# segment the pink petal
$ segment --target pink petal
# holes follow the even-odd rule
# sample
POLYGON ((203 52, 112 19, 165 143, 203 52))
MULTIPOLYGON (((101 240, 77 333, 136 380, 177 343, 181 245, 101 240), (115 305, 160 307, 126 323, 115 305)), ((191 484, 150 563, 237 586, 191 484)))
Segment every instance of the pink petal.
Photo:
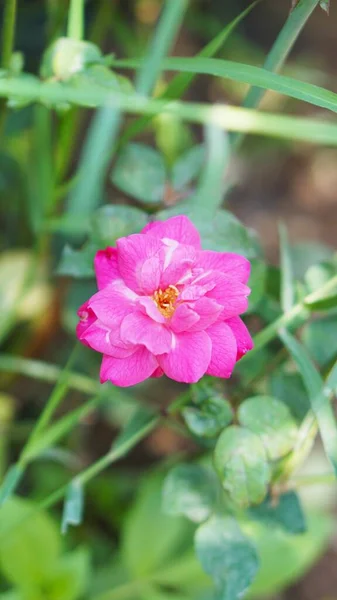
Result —
POLYGON ((157 369, 152 373, 151 377, 154 378, 158 378, 164 375, 164 374, 163 370, 159 367, 157 367, 157 369))
POLYGON ((232 317, 226 321, 226 324, 229 325, 236 339, 237 347, 237 361, 246 353, 253 348, 254 344, 249 332, 246 326, 242 320, 238 317, 232 317))
POLYGON ((96 317, 93 311, 88 307, 89 301, 87 301, 78 309, 77 314, 80 319, 76 327, 76 334, 79 340, 85 345, 89 346, 89 345, 84 338, 84 335, 87 329, 96 321, 96 317))
POLYGON ((204 375, 210 362, 212 346, 209 336, 204 332, 197 332, 193 333, 186 332, 174 335, 174 345, 169 353, 157 357, 159 364, 167 376, 179 382, 190 383, 195 383, 204 375))
POLYGON ((138 305, 141 311, 145 313, 155 321, 159 323, 164 323, 166 320, 164 316, 160 312, 154 300, 149 297, 143 296, 138 298, 138 305))
POLYGON ((197 264, 206 270, 217 270, 229 275, 233 278, 243 283, 247 283, 250 275, 250 262, 243 256, 233 253, 224 253, 213 251, 202 251, 198 253, 197 264))
POLYGON ((214 281, 216 285, 213 289, 207 292, 206 296, 212 298, 223 306, 222 318, 224 319, 239 315, 247 310, 248 305, 248 301, 247 297, 251 290, 245 285, 237 280, 234 279, 227 275, 223 274, 218 271, 213 271, 209 276, 210 280, 214 281))
POLYGON ((165 325, 158 323, 142 313, 137 311, 130 314, 123 319, 120 331, 122 340, 127 343, 144 345, 149 351, 156 355, 168 352, 171 346, 172 335, 165 325))
POLYGON ((117 240, 118 262, 119 271, 126 285, 134 291, 140 294, 152 294, 155 290, 159 288, 160 278, 163 266, 162 264, 163 260, 162 255, 163 244, 160 240, 151 235, 134 234, 127 237, 121 238, 117 240))
POLYGON ((180 215, 170 218, 165 221, 156 221, 148 224, 142 231, 143 235, 148 233, 161 239, 166 238, 176 240, 182 244, 185 244, 193 246, 197 249, 201 248, 200 236, 198 231, 188 217, 184 215, 180 215))
POLYGON ((104 325, 111 329, 117 328, 125 316, 134 310, 135 303, 137 296, 122 284, 121 285, 114 283, 107 286, 95 294, 89 301, 89 306, 104 325))
POLYGON ((169 324, 173 332, 179 333, 188 330, 201 319, 199 316, 191 307, 184 303, 183 304, 178 305, 172 317, 169 322, 169 324))
POLYGON ((108 246, 105 250, 99 250, 96 254, 94 260, 94 265, 96 276, 97 281, 98 289, 101 289, 111 283, 117 279, 121 279, 121 276, 119 272, 117 260, 117 249, 108 246))
POLYGON ((126 358, 115 358, 104 354, 103 357, 100 373, 100 379, 101 383, 109 381, 118 386, 125 387, 137 384, 151 376, 154 373, 158 366, 156 359, 146 348, 142 347, 135 351, 132 355, 126 358))
MULTIPOLYGON (((194 247, 185 245, 177 244, 177 247, 168 247, 165 238, 164 241, 165 254, 164 265, 164 269, 160 281, 160 288, 165 289, 170 285, 175 285, 179 284, 180 280, 192 275, 192 269, 195 263, 196 257, 196 252, 194 247)), ((168 243, 171 240, 167 240, 168 243)))
POLYGON ((80 340, 96 351, 118 358, 123 358, 129 356, 135 352, 135 346, 130 344, 126 344, 120 340, 120 337, 114 336, 112 332, 105 328, 104 325, 97 320, 86 330, 80 340))
POLYGON ((214 300, 204 296, 190 305, 199 316, 199 320, 191 326, 190 331, 199 331, 207 329, 207 328, 218 320, 223 310, 223 306, 218 303, 214 300))
POLYGON ((234 367, 236 363, 237 347, 235 337, 230 327, 226 323, 222 322, 220 323, 216 323, 207 329, 207 333, 211 339, 212 347, 211 359, 207 369, 207 374, 218 377, 227 378, 231 376, 234 367))

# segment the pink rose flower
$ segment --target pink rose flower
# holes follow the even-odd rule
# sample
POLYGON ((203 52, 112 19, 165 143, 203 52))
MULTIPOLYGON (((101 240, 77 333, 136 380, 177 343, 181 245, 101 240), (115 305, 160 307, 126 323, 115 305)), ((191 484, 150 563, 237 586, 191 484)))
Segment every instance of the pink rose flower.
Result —
POLYGON ((101 383, 109 381, 119 386, 131 386, 151 377, 158 377, 164 374, 178 382, 195 383, 205 374, 226 378, 230 377, 236 362, 254 345, 246 327, 239 317, 247 308, 250 290, 246 285, 250 272, 250 262, 238 254, 202 250, 199 233, 186 216, 177 216, 167 220, 150 223, 140 233, 117 239, 116 248, 108 248, 97 252, 94 263, 99 291, 80 307, 77 334, 82 343, 103 354, 100 376, 101 383))

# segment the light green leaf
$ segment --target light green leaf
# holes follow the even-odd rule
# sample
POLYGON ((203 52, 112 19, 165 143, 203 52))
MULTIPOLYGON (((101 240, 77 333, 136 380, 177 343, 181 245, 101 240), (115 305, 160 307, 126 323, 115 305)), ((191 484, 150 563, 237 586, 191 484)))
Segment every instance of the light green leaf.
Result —
POLYGON ((270 478, 270 469, 268 464, 265 450, 259 437, 246 428, 235 426, 230 426, 220 435, 215 449, 214 458, 214 464, 219 476, 223 487, 229 495, 233 502, 240 507, 247 507, 252 504, 260 503, 264 498, 267 492, 267 488, 270 478))
POLYGON ((337 474, 337 427, 332 407, 330 403, 328 394, 325 393, 324 387, 324 383, 319 373, 309 357, 305 349, 289 332, 282 330, 278 334, 292 356, 299 370, 307 389, 311 404, 312 410, 316 418, 326 454, 334 469, 337 474))
POLYGON ((125 193, 147 204, 156 203, 160 203, 164 196, 166 177, 165 165, 161 155, 152 148, 143 144, 136 143, 132 143, 123 148, 117 160, 111 176, 112 182, 125 193))
POLYGON ((183 515, 195 522, 201 522, 207 519, 212 513, 215 506, 218 490, 218 482, 213 472, 202 466, 195 464, 181 464, 171 469, 164 482, 163 491, 163 510, 170 515, 183 515))
POLYGON ((277 498, 267 497, 264 502, 259 505, 249 509, 249 516, 254 519, 256 519, 274 527, 281 527, 286 531, 293 534, 303 534, 306 530, 306 521, 298 495, 295 492, 291 491, 283 494, 277 498))
POLYGON ((79 482, 77 482, 76 478, 69 484, 64 504, 61 528, 61 532, 64 534, 66 533, 69 525, 79 525, 82 521, 83 517, 84 501, 84 492, 83 488, 79 482))
POLYGON ((12 525, 10 535, 0 535, 0 568, 7 579, 21 589, 25 589, 36 586, 45 581, 54 567, 59 555, 60 547, 60 538, 56 526, 48 515, 40 511, 35 511, 34 504, 20 498, 11 498, 1 509, 0 534, 2 527, 7 528, 12 525))
POLYGON ((172 167, 172 184, 175 189, 179 190, 185 187, 189 183, 200 175, 205 159, 205 148, 203 144, 194 146, 181 155, 172 167))
POLYGON ((48 592, 48 599, 53 600, 78 600, 86 594, 90 581, 90 558, 88 552, 85 548, 80 548, 73 552, 62 556, 55 568, 46 585, 48 592))
POLYGON ((10 467, 5 476, 1 484, 0 489, 0 510, 2 506, 15 491, 20 481, 24 471, 20 464, 15 464, 10 467))
POLYGON ((113 246, 118 238, 126 236, 134 233, 138 233, 147 223, 147 217, 146 213, 136 207, 119 205, 106 205, 98 209, 93 215, 91 219, 92 226, 91 233, 93 239, 102 249, 106 246, 113 246))
POLYGON ((121 549, 123 561, 130 572, 135 577, 141 577, 151 574, 158 568, 165 565, 176 556, 188 529, 188 522, 184 519, 166 515, 161 509, 162 497, 162 477, 155 475, 144 480, 139 491, 136 501, 128 514, 122 536, 121 549))
POLYGON ((198 528, 195 535, 195 546, 198 557, 205 572, 213 578, 217 593, 217 600, 235 600, 241 597, 253 581, 258 569, 259 563, 257 554, 254 546, 248 538, 243 535, 236 521, 232 518, 215 516, 198 528))
POLYGON ((221 206, 223 200, 225 188, 224 178, 230 157, 230 147, 227 135, 219 128, 214 125, 210 125, 205 128, 206 146, 206 162, 200 178, 198 187, 193 197, 193 210, 197 211, 198 216, 201 220, 205 220, 205 214, 212 214, 215 210, 221 206))
POLYGON ((287 406, 281 401, 269 396, 255 396, 244 401, 240 406, 238 412, 238 417, 240 424, 259 436, 266 450, 269 460, 276 460, 286 455, 293 447, 297 438, 297 426, 287 406))

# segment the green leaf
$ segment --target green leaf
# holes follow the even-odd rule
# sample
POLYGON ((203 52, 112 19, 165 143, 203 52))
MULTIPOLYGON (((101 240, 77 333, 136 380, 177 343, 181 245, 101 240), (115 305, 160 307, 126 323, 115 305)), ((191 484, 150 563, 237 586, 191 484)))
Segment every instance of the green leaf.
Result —
POLYGON ((147 217, 146 213, 136 207, 119 205, 105 205, 98 209, 93 215, 91 219, 92 226, 91 233, 93 239, 102 249, 106 246, 113 246, 118 238, 126 236, 134 233, 138 233, 147 223, 147 217))
POLYGON ((337 474, 337 428, 333 410, 329 401, 329 398, 324 389, 324 383, 319 373, 307 354, 303 346, 288 332, 284 330, 279 333, 280 337, 296 363, 308 392, 311 404, 312 410, 317 420, 323 444, 326 454, 334 469, 337 474))
POLYGON ((181 155, 174 165, 173 165, 171 178, 173 187, 178 190, 182 189, 189 183, 200 175, 205 159, 205 148, 203 144, 199 144, 194 146, 181 155))
POLYGON ((197 211, 198 216, 201 220, 205 220, 205 214, 212 214, 215 210, 221 206, 223 200, 225 188, 224 180, 224 176, 230 157, 230 147, 227 135, 219 128, 214 125, 208 125, 205 131, 206 143, 206 162, 200 178, 198 187, 193 197, 193 210, 197 211))
POLYGON ((89 241, 81 250, 75 250, 67 244, 63 249, 60 261, 56 271, 58 275, 69 276, 77 278, 89 278, 94 276, 94 271, 93 262, 95 254, 99 248, 94 244, 89 241))
POLYGON ((260 253, 260 249, 255 232, 246 228, 233 214, 225 210, 219 210, 213 218, 204 218, 194 206, 193 201, 193 197, 187 202, 181 203, 172 209, 168 209, 158 212, 156 217, 162 220, 166 219, 177 214, 186 214, 197 227, 201 236, 202 244, 204 249, 214 250, 222 252, 232 252, 244 255, 249 259, 257 257, 260 253))
POLYGON ((320 6, 329 16, 330 4, 330 0, 320 0, 320 6))
POLYGON ((143 144, 137 143, 132 143, 123 148, 117 160, 111 176, 112 182, 125 193, 147 204, 156 203, 160 203, 164 196, 166 177, 165 165, 161 155, 152 148, 143 144))
POLYGON ((249 510, 249 515, 251 518, 259 520, 269 525, 283 528, 286 531, 293 534, 300 534, 306 532, 306 521, 298 495, 294 491, 289 491, 276 498, 273 498, 269 496, 259 506, 251 507, 249 510))
POLYGON ((82 486, 75 478, 69 485, 66 495, 62 518, 61 531, 64 535, 66 533, 69 525, 79 525, 82 521, 83 517, 84 501, 84 491, 82 486))
POLYGON ((305 302, 305 304, 310 310, 315 311, 326 311, 328 310, 337 308, 337 294, 333 295, 327 296, 319 300, 318 300, 311 302, 305 302))
POLYGON ((43 78, 55 77, 60 80, 66 81, 76 73, 84 71, 88 65, 102 62, 102 54, 99 48, 92 43, 63 37, 57 40, 47 49, 43 58, 41 69, 41 74, 43 78))
POLYGON ((182 412, 183 417, 189 430, 195 435, 199 437, 212 438, 216 437, 222 430, 230 424, 233 418, 233 412, 230 403, 220 395, 218 395, 213 391, 208 398, 203 401, 200 407, 187 406, 182 412))
POLYGON ((46 587, 48 591, 48 599, 53 600, 77 600, 83 597, 88 590, 90 582, 90 558, 87 549, 83 548, 79 548, 73 552, 62 556, 49 579, 46 583, 46 587))
MULTIPOLYGON (((282 530, 273 528, 268 524, 250 521, 247 525, 247 533, 256 547, 260 562, 260 568, 252 587, 248 594, 248 598, 267 597, 274 596, 290 585, 300 580, 326 550, 333 531, 333 519, 329 514, 307 514, 307 532, 297 536, 282 530)), ((242 523, 243 531, 246 527, 242 523)))
MULTIPOLYGON (((232 21, 221 30, 219 34, 200 51, 196 56, 212 57, 220 50, 229 36, 235 28, 250 12, 260 0, 257 0, 243 11, 232 21)), ((181 97, 194 79, 197 74, 189 73, 180 73, 175 76, 171 80, 164 91, 160 96, 161 99, 177 99, 181 97)), ((151 120, 151 117, 144 116, 138 119, 127 128, 122 137, 121 141, 122 145, 128 141, 143 130, 151 120)))
POLYGON ((135 86, 138 93, 142 95, 149 95, 154 87, 157 78, 162 68, 162 63, 163 59, 169 52, 178 31, 187 7, 187 0, 172 0, 164 5, 159 23, 147 51, 146 57, 137 74, 135 86))
POLYGON ((270 389, 271 395, 277 398, 286 404, 295 419, 300 424, 310 409, 310 402, 301 377, 296 373, 287 373, 280 369, 272 373, 270 380, 270 389))
POLYGON ((181 464, 171 469, 164 482, 163 493, 163 510, 170 515, 182 515, 195 522, 201 522, 207 519, 213 512, 216 502, 218 490, 218 482, 213 473, 208 469, 202 466, 195 464, 181 464))
POLYGON ((15 491, 20 481, 24 471, 22 467, 18 464, 15 464, 10 467, 3 480, 0 487, 0 510, 2 506, 15 491))
POLYGON ((313 321, 306 324, 302 333, 302 339, 303 343, 316 363, 321 367, 326 367, 337 356, 337 321, 336 316, 331 315, 313 321))
POLYGON ((198 528, 195 535, 195 546, 197 555, 205 572, 213 578, 219 600, 235 600, 241 597, 253 581, 258 569, 259 563, 255 548, 248 538, 243 535, 237 523, 233 518, 215 516, 198 528))
POLYGON ((149 426, 152 422, 154 418, 152 411, 145 407, 141 407, 136 409, 131 417, 116 438, 112 446, 112 451, 117 451, 121 448, 126 445, 141 432, 149 426))
POLYGON ((270 478, 270 469, 268 464, 265 450, 258 436, 245 428, 236 426, 231 426, 222 433, 219 438, 215 449, 214 458, 214 464, 219 476, 223 487, 237 506, 243 507, 247 507, 252 504, 260 503, 264 498, 267 492, 267 488, 270 478))
POLYGON ((266 287, 267 267, 265 263, 258 259, 251 259, 251 272, 249 281, 248 285, 251 289, 251 293, 249 297, 249 307, 247 312, 250 313, 254 312, 255 308, 257 307, 264 295, 266 287))
POLYGON ((186 533, 189 529, 188 522, 184 519, 166 515, 162 510, 162 478, 156 474, 145 479, 142 483, 135 503, 129 512, 123 529, 121 546, 122 558, 129 572, 135 577, 141 577, 151 574, 158 568, 165 565, 171 560, 176 557, 183 540, 186 539, 186 533))
POLYGON ((303 280, 310 267, 324 261, 328 261, 333 256, 333 251, 330 247, 314 241, 303 242, 293 245, 291 249, 294 277, 297 279, 303 280))
POLYGON ((269 460, 276 460, 286 455, 293 447, 297 438, 297 426, 287 406, 281 401, 269 396, 255 396, 244 401, 240 406, 238 412, 238 417, 240 424, 259 436, 266 450, 269 460))
POLYGON ((290 311, 295 302, 295 293, 293 272, 291 251, 288 239, 287 231, 284 225, 280 224, 279 228, 281 263, 281 307, 284 313, 290 311))
POLYGON ((60 549, 60 538, 56 527, 50 517, 41 511, 37 512, 33 503, 17 498, 11 498, 1 509, 0 540, 0 569, 9 581, 21 589, 33 587, 45 581, 52 570, 58 558, 60 549), (4 535, 1 530, 3 526, 6 530, 11 526, 10 535, 4 535))
POLYGON ((317 264, 315 264, 309 267, 304 276, 304 280, 308 293, 317 291, 330 279, 336 274, 336 266, 330 261, 325 260, 317 264))

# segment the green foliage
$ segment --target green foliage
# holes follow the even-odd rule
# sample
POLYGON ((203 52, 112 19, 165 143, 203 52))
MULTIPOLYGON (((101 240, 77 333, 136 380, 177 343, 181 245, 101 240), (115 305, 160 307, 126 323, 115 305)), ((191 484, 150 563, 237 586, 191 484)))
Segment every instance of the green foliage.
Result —
POLYGON ((251 507, 249 510, 249 515, 254 519, 264 522, 273 527, 280 527, 286 531, 293 534, 303 534, 306 530, 306 521, 298 495, 294 492, 290 491, 285 493, 280 496, 275 498, 268 496, 259 506, 251 507))
POLYGON ((52 600, 78 600, 88 588, 90 563, 88 552, 83 548, 79 548, 74 552, 66 554, 61 554, 61 542, 60 535, 56 526, 49 516, 36 510, 36 506, 32 503, 18 498, 12 498, 1 508, 2 520, 0 530, 0 570, 6 578, 19 591, 8 594, 23 600, 45 600, 46 596, 52 600), (3 534, 10 527, 10 535, 3 534))
POLYGON ((215 507, 218 493, 217 482, 213 472, 206 468, 196 464, 180 464, 172 469, 169 473, 164 483, 163 492, 163 509, 167 514, 176 515, 183 515, 195 522, 201 522, 207 519, 212 513, 215 507))
POLYGON ((216 599, 221 600, 234 600, 242 596, 252 582, 258 570, 258 557, 254 546, 248 538, 244 536, 235 520, 230 517, 226 518, 215 516, 199 527, 195 536, 195 544, 197 555, 204 569, 214 580, 216 588, 216 599), (243 563, 245 567, 243 571, 242 567, 243 563))
POLYGON ((259 436, 265 448, 267 455, 270 460, 276 460, 287 454, 293 447, 297 438, 297 429, 296 424, 289 410, 285 404, 275 398, 268 396, 256 396, 246 400, 239 406, 238 417, 240 424, 259 436))
POLYGON ((267 492, 267 488, 270 478, 270 471, 265 450, 263 445, 258 436, 245 427, 231 426, 223 431, 217 442, 214 455, 214 464, 219 476, 223 487, 230 497, 233 502, 239 507, 247 507, 252 504, 258 504, 263 500, 267 492))
POLYGON ((189 430, 198 437, 203 438, 214 438, 220 434, 221 430, 231 423, 233 418, 233 411, 229 402, 218 392, 211 386, 203 384, 193 386, 192 396, 193 404, 190 404, 182 410, 182 415, 189 430))

